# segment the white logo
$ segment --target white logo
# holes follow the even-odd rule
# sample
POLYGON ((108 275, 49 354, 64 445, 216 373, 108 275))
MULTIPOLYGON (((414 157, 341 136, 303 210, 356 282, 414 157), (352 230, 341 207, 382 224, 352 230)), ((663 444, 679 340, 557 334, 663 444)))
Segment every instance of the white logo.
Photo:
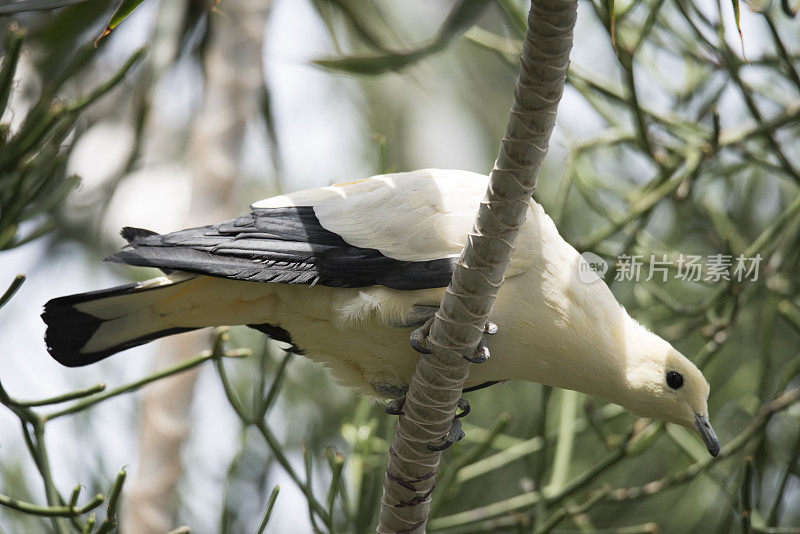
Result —
POLYGON ((591 252, 585 252, 581 254, 581 259, 579 263, 578 276, 581 282, 588 284, 602 279, 608 271, 608 265, 604 259, 597 255, 591 252))

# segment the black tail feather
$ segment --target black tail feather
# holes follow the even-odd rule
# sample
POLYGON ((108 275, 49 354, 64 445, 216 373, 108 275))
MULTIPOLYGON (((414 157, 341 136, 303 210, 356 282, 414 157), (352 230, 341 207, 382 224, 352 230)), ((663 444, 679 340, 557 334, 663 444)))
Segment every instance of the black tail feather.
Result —
POLYGON ((77 310, 75 305, 109 297, 123 296, 135 292, 149 291, 149 289, 139 289, 137 284, 127 284, 107 289, 66 296, 50 300, 46 303, 41 317, 47 325, 45 340, 48 351, 54 359, 63 365, 70 367, 84 366, 96 362, 123 350, 143 344, 168 335, 194 330, 196 328, 169 328, 132 339, 126 341, 99 351, 89 352, 82 351, 103 323, 112 319, 105 319, 77 310))

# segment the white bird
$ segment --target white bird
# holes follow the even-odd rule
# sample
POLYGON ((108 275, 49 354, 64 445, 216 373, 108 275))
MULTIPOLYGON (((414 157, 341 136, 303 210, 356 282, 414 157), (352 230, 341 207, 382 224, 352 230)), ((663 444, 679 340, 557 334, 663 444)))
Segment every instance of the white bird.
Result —
MULTIPOLYGON (((46 342, 51 356, 66 366, 81 366, 169 334, 217 325, 249 325, 330 368, 337 381, 372 395, 399 396, 410 381, 419 355, 409 345, 409 332, 428 318, 441 299, 487 186, 488 177, 464 171, 430 169, 386 175, 269 198, 254 204, 249 214, 222 223, 163 235, 128 227, 121 232, 130 245, 107 260, 162 269, 166 275, 138 283, 54 299, 45 304, 46 342)), ((712 455, 716 456, 720 445, 709 423, 707 405, 709 385, 696 366, 664 340, 631 318, 602 280, 581 282, 582 256, 560 236, 552 220, 533 199, 490 319, 500 330, 486 341, 494 357, 471 367, 465 389, 514 378, 575 390, 611 401, 640 416, 657 418, 696 429, 712 455)))

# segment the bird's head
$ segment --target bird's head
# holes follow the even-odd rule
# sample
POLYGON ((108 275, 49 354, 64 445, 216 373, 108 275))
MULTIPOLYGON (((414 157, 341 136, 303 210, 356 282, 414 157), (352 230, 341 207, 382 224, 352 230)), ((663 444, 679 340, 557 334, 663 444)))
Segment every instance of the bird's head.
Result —
POLYGON ((684 426, 697 432, 712 456, 717 456, 720 449, 719 441, 709 421, 707 400, 710 392, 710 386, 700 370, 690 361, 663 339, 648 331, 637 347, 633 347, 633 352, 637 355, 626 373, 632 397, 626 404, 629 409, 638 415, 657 418, 684 426))
POLYGON ((519 349, 520 359, 509 358, 505 375, 575 390, 609 400, 640 416, 660 419, 681 425, 698 432, 710 453, 715 457, 719 452, 719 442, 709 422, 707 401, 710 387, 700 370, 668 342, 633 319, 618 302, 608 286, 584 257, 562 239, 552 221, 538 204, 532 203, 527 225, 520 235, 514 259, 527 267, 523 274, 506 282, 494 305, 502 333, 505 326, 513 343, 503 347, 505 354, 519 349))

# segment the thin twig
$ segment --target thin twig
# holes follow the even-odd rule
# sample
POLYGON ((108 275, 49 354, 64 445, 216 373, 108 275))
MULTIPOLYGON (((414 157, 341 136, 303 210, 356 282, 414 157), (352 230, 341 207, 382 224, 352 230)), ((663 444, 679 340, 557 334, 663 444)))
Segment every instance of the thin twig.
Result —
MULTIPOLYGON (((67 408, 47 414, 43 416, 45 421, 50 421, 66 415, 73 414, 88 408, 115 396, 135 391, 146 385, 169 376, 181 373, 200 365, 205 362, 220 357, 209 351, 203 351, 198 355, 183 361, 175 365, 147 376, 141 379, 86 399, 67 408)), ((226 351, 223 357, 230 358, 238 358, 245 357, 252 352, 248 349, 235 349, 237 350, 226 351)))

